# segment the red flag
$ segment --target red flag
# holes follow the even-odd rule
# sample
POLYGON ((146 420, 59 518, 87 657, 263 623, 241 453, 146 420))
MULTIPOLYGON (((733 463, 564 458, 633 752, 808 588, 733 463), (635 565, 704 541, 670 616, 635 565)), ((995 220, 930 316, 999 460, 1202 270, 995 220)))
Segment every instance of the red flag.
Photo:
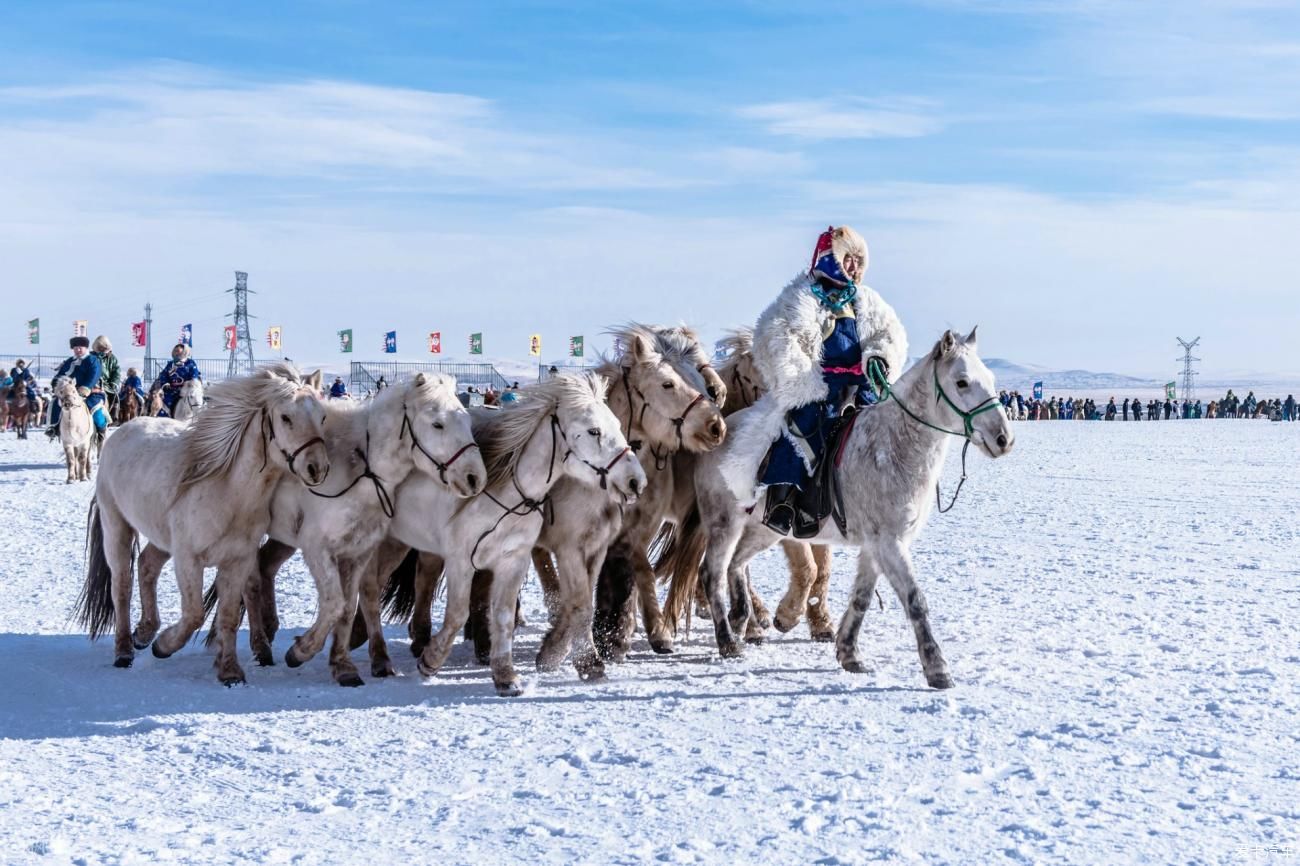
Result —
POLYGON ((145 321, 131 323, 132 335, 132 345, 136 347, 142 347, 146 346, 147 324, 145 321))
POLYGON ((234 350, 237 345, 237 331, 234 325, 224 326, 224 348, 227 350, 234 350))
POLYGON ((440 332, 429 332, 429 349, 430 353, 437 354, 441 354, 441 336, 440 332))

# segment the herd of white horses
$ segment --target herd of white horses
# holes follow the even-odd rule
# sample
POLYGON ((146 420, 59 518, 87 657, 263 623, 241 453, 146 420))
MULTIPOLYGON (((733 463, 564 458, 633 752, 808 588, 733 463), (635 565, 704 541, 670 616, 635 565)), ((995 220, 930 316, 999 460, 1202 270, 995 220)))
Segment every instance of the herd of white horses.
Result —
MULTIPOLYGON (((540 671, 557 670, 569 658, 583 680, 601 679, 607 662, 625 659, 639 617, 655 652, 673 653, 677 630, 694 609, 711 616, 720 655, 738 657, 745 642, 760 643, 771 626, 789 632, 805 615, 814 639, 835 642, 837 661, 847 671, 866 671, 856 643, 879 576, 890 582, 912 624, 926 681, 937 689, 953 685, 912 566, 910 545, 929 517, 950 440, 963 439, 991 458, 1008 453, 1014 437, 1004 413, 977 411, 997 396, 993 376, 978 357, 975 336, 949 332, 893 384, 885 400, 860 412, 840 448, 839 479, 846 530, 830 519, 813 540, 786 541, 761 524, 762 507, 737 499, 718 471, 730 443, 743 436, 765 389, 752 364, 749 332, 735 332, 718 367, 689 328, 631 325, 617 332, 619 351, 595 369, 524 387, 517 402, 501 409, 464 408, 451 377, 421 373, 361 403, 321 400, 320 379, 281 363, 209 387, 201 410, 185 421, 142 416, 120 426, 103 443, 88 520, 87 567, 77 613, 93 639, 112 629, 116 667, 130 668, 136 649, 166 659, 186 644, 216 607, 209 634, 221 683, 244 682, 235 639, 245 615, 255 661, 269 666, 278 626, 275 573, 299 549, 319 593, 316 619, 283 656, 290 667, 305 664, 330 642, 329 667, 339 685, 363 684, 350 650, 367 643, 373 677, 394 675, 382 628, 385 617, 405 619, 421 675, 437 674, 463 630, 501 695, 518 695, 524 687, 511 659, 520 588, 532 565, 542 582, 550 622, 535 663, 540 671), (790 563, 790 584, 773 617, 749 585, 748 562, 779 541, 790 563), (825 602, 834 545, 859 549, 849 608, 835 628, 825 602), (157 601, 157 579, 171 559, 182 605, 179 620, 163 629, 157 601), (434 633, 431 609, 441 586, 446 596, 442 626, 434 633), (140 618, 131 622, 132 597, 138 583, 140 618), (215 581, 204 595, 204 568, 216 568, 215 581)), ((61 389, 70 480, 90 477, 90 422, 73 387, 61 389)))

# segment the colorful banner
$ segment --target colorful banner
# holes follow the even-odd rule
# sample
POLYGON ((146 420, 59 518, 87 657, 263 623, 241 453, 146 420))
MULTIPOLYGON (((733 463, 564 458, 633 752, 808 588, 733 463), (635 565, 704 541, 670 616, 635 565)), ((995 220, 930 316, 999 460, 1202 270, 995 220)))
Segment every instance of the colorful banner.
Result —
POLYGON ((1165 384, 1166 399, 1171 400, 1175 399, 1176 395, 1176 382, 1172 381, 1165 384))
POLYGON ((397 349, 397 331, 391 331, 385 333, 383 353, 396 353, 397 349))
POLYGON ((147 339, 147 322, 141 321, 131 323, 132 339, 132 346, 137 347, 145 347, 147 339))
POLYGON ((40 341, 40 320, 37 318, 28 321, 28 334, 29 344, 34 345, 39 345, 40 341))
POLYGON ((429 347, 429 352, 433 354, 441 354, 441 336, 440 332, 430 332, 428 337, 429 347))
POLYGON ((188 347, 193 347, 193 331, 192 324, 186 324, 181 327, 178 342, 188 347))
POLYGON ((237 347, 237 333, 236 326, 232 325, 224 326, 223 346, 225 350, 232 351, 237 347))
POLYGON ((282 326, 272 326, 268 329, 267 336, 267 343, 270 348, 277 351, 281 349, 282 345, 282 326))
POLYGON ((571 336, 569 343, 569 356, 575 358, 584 358, 584 336, 571 336))
POLYGON ((88 337, 88 320, 74 320, 73 337, 88 337))
POLYGON ((1032 393, 1034 399, 1041 400, 1043 396, 1043 381, 1034 382, 1032 393))
POLYGON ((474 355, 483 355, 483 337, 481 332, 474 332, 469 337, 469 354, 474 355))
POLYGON ((352 353, 353 349, 353 333, 352 329, 345 329, 337 332, 339 341, 339 351, 342 353, 352 353))
POLYGON ((533 356, 540 356, 541 352, 541 336, 538 334, 534 334, 530 336, 530 346, 529 353, 533 356))

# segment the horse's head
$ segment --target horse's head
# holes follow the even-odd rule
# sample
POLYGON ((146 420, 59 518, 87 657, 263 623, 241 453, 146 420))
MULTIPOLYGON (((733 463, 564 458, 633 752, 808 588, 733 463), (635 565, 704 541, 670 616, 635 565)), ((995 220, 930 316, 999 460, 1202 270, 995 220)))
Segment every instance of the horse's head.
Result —
MULTIPOLYGON (((719 408, 706 397, 707 384, 703 371, 691 368, 694 359, 688 356, 672 357, 660 351, 652 335, 633 329, 620 363, 623 380, 612 387, 623 388, 631 395, 632 419, 652 441, 673 448, 680 447, 692 452, 707 452, 721 444, 726 435, 726 425, 719 408)), ((706 367, 717 383, 714 387, 725 396, 725 388, 711 367, 706 367)))
POLYGON ((417 470, 437 479, 459 497, 470 497, 480 492, 488 475, 482 457, 474 441, 470 415, 457 397, 455 378, 437 374, 418 373, 414 378, 380 394, 382 399, 396 399, 399 394, 405 416, 402 434, 410 437, 413 461, 417 470), (387 395, 389 391, 396 392, 392 398, 387 395))
POLYGON ((661 344, 671 347, 672 363, 688 381, 695 381, 692 369, 702 382, 704 393, 719 407, 725 406, 728 398, 728 384, 713 366, 711 356, 702 344, 695 330, 684 325, 672 327, 659 327, 655 329, 661 344))
POLYGON ((53 382, 53 394, 64 408, 77 405, 84 402, 78 391, 74 380, 68 377, 61 377, 53 382))
POLYGON ((731 332, 720 342, 727 354, 718 374, 728 383, 727 399, 723 405, 724 413, 729 414, 752 405, 763 395, 764 389, 762 378, 755 365, 752 352, 753 328, 738 328, 731 332))
POLYGON ((588 373, 579 375, 560 374, 543 386, 558 391, 554 414, 567 451, 562 471, 583 483, 596 484, 632 501, 646 489, 646 474, 623 433, 618 419, 605 402, 607 383, 602 377, 588 373))
MULTIPOLYGON (((315 487, 323 483, 331 467, 322 433, 325 420, 325 410, 314 387, 298 375, 296 369, 286 364, 274 364, 238 381, 247 380, 264 386, 255 392, 263 408, 268 459, 278 464, 281 469, 296 475, 307 487, 315 487)), ((215 385, 212 393, 218 393, 215 385)))
POLYGON ((1014 446, 1014 432, 1004 413, 996 410, 999 405, 994 377, 978 355, 975 328, 964 338, 950 330, 941 337, 931 353, 938 387, 935 410, 939 415, 941 425, 962 430, 969 424, 971 441, 990 458, 1006 455, 1014 446))

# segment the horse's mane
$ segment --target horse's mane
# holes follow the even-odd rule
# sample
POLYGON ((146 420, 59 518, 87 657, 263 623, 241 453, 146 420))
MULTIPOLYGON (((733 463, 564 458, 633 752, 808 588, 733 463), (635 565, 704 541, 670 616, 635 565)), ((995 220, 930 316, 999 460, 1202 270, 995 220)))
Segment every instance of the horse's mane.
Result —
POLYGON ((196 415, 191 427, 182 433, 187 467, 181 479, 183 486, 230 472, 242 442, 261 421, 261 412, 273 403, 290 398, 307 384, 296 367, 283 361, 261 367, 252 374, 215 383, 205 392, 206 400, 204 410, 196 415))
POLYGON ((543 423, 547 423, 551 415, 560 408, 583 407, 601 403, 606 397, 607 383, 603 377, 590 372, 579 374, 559 374, 541 383, 524 387, 518 392, 519 399, 498 409, 471 409, 472 427, 475 441, 478 445, 487 471, 486 488, 508 479, 514 472, 525 446, 543 423))
POLYGON ((698 333, 687 325, 665 326, 654 326, 637 323, 628 323, 620 327, 606 331, 622 348, 622 353, 615 356, 601 356, 599 370, 605 377, 615 377, 619 375, 618 367, 634 338, 638 336, 642 338, 686 379, 692 386, 703 392, 707 385, 698 368, 710 364, 711 360, 701 345, 698 333))
POLYGON ((725 379, 735 368, 743 356, 752 353, 754 330, 751 326, 742 326, 727 331, 724 337, 720 340, 718 345, 725 353, 725 357, 718 369, 719 374, 725 379))

